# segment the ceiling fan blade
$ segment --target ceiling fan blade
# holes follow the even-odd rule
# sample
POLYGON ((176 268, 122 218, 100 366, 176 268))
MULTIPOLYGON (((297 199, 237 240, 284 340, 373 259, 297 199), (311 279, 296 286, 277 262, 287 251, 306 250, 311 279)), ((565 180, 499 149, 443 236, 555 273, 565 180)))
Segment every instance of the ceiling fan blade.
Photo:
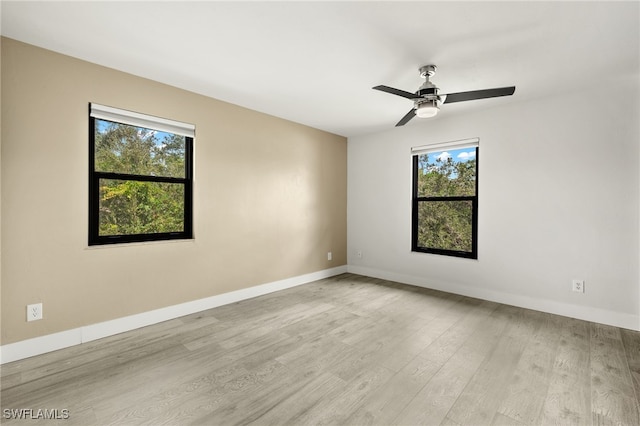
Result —
POLYGON ((511 96, 515 91, 515 86, 509 86, 511 87, 506 87, 490 89, 462 92, 447 94, 444 102, 446 104, 450 103, 457 102, 481 99, 505 96, 511 96))
POLYGON ((382 85, 380 85, 372 88, 372 89, 377 90, 403 97, 409 99, 415 99, 420 97, 415 94, 416 93, 412 93, 398 89, 382 85))
POLYGON ((396 127, 402 126, 409 122, 415 115, 415 109, 412 108, 395 126, 396 127))

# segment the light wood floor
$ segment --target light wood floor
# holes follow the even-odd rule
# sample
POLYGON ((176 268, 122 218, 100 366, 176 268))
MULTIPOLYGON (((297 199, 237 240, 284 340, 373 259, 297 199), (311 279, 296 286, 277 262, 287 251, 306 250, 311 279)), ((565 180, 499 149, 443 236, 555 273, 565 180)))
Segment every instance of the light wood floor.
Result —
POLYGON ((2 419, 5 424, 123 425, 158 424, 232 425, 237 424, 274 425, 360 424, 507 425, 549 424, 600 425, 640 425, 640 333, 464 297, 348 274, 339 276, 17 362, 6 364, 1 368, 1 409, 69 409, 69 420, 18 421, 2 419))

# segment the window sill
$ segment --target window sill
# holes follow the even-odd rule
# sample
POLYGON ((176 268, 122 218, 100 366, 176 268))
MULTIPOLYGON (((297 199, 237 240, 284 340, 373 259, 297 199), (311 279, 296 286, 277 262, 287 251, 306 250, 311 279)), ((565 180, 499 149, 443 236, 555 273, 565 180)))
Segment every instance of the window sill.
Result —
POLYGON ((195 238, 190 239, 172 239, 166 240, 146 241, 136 242, 116 243, 110 244, 86 245, 85 250, 103 249, 114 248, 131 247, 153 245, 164 244, 195 243, 195 238))

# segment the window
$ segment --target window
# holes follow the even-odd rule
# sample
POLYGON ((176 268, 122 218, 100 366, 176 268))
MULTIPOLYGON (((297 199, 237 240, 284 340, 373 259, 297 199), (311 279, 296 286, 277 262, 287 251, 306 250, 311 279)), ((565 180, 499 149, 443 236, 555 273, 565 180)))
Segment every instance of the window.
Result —
POLYGON ((478 139, 473 139, 442 144, 412 148, 413 158, 412 244, 412 251, 477 259, 478 176, 478 139))
POLYGON ((192 238, 192 179, 194 126, 187 124, 90 103, 89 126, 89 245, 192 238))

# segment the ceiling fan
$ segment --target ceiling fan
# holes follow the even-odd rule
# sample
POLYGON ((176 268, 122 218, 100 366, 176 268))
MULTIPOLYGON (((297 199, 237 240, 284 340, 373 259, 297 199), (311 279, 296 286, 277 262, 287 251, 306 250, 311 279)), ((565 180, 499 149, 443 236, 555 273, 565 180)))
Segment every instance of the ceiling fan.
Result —
POLYGON ((396 127, 405 125, 415 116, 422 118, 427 118, 435 116, 438 113, 440 105, 457 102, 512 95, 515 91, 515 86, 445 94, 439 94, 439 88, 429 80, 435 73, 437 68, 435 65, 426 65, 419 68, 420 76, 426 80, 414 94, 409 92, 387 86, 381 85, 373 87, 373 89, 403 97, 414 101, 414 106, 396 125, 396 127))

